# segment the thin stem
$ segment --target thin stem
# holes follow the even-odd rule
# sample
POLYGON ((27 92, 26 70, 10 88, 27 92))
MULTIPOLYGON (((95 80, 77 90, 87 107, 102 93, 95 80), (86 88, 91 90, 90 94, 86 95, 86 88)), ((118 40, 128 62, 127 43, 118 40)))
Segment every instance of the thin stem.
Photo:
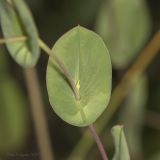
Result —
POLYGON ((54 157, 53 152, 51 148, 52 148, 47 125, 46 118, 44 112, 44 104, 43 104, 41 92, 37 74, 36 69, 26 69, 24 72, 29 97, 31 106, 31 111, 33 116, 33 120, 35 128, 36 135, 41 157, 42 160, 54 160, 54 157))
POLYGON ((158 31, 153 37, 151 40, 141 53, 135 62, 128 71, 127 71, 122 79, 118 85, 117 85, 112 94, 110 103, 106 112, 107 116, 104 114, 102 114, 106 116, 101 117, 99 123, 101 123, 100 127, 101 129, 99 130, 102 130, 109 121, 120 105, 128 93, 130 89, 130 87, 134 78, 134 77, 139 76, 142 74, 156 56, 160 48, 160 31, 158 31))
POLYGON ((103 145, 99 137, 93 124, 91 124, 90 126, 89 124, 89 129, 95 140, 99 150, 101 154, 103 160, 108 160, 108 158, 103 145))
POLYGON ((13 43, 19 41, 23 41, 27 40, 27 37, 25 36, 18 36, 20 37, 16 37, 4 38, 6 39, 2 38, 0 40, 0 45, 8 43, 13 43))
POLYGON ((67 69, 64 64, 53 52, 40 38, 39 40, 39 44, 40 46, 45 52, 46 53, 51 57, 53 57, 53 58, 59 66, 60 68, 63 72, 63 73, 69 82, 72 88, 75 95, 76 100, 80 100, 80 97, 79 92, 76 86, 76 84, 73 78, 67 69))

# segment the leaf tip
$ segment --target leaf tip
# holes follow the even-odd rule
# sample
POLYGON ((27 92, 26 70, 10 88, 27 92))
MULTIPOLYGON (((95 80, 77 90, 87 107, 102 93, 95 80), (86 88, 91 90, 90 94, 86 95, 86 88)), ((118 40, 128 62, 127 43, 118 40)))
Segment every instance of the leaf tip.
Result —
POLYGON ((112 127, 111 131, 112 133, 116 131, 122 131, 124 127, 125 126, 118 124, 120 125, 114 125, 116 126, 112 127))

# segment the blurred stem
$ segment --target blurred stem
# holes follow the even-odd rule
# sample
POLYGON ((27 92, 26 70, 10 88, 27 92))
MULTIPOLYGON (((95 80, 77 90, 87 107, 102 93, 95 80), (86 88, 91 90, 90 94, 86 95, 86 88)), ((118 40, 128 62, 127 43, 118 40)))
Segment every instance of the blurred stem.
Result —
POLYGON ((7 38, 3 39, 5 38, 0 38, 0 45, 8 43, 13 43, 19 41, 23 41, 27 40, 27 37, 25 36, 21 36, 17 37, 13 37, 7 38))
MULTIPOLYGON (((160 48, 160 31, 158 31, 153 37, 148 44, 143 50, 135 62, 125 74, 122 79, 116 87, 113 92, 111 98, 108 108, 106 110, 97 122, 96 125, 98 134, 101 134, 102 132, 109 122, 109 121, 112 117, 128 93, 130 89, 130 85, 135 76, 138 76, 144 72, 144 71, 150 64, 155 57, 158 52, 160 48)), ((82 159, 86 159, 85 158, 88 152, 94 143, 92 139, 89 136, 87 131, 86 131, 81 139, 78 143, 74 148, 69 158, 69 160, 74 160, 77 155, 81 155, 82 159), (86 142, 87 140, 87 144, 86 142)))
POLYGON ((52 150, 51 141, 49 137, 49 134, 46 120, 43 102, 42 99, 41 91, 40 86, 38 79, 38 75, 37 74, 36 69, 32 68, 34 69, 28 69, 24 70, 25 80, 26 78, 26 84, 28 92, 31 108, 32 115, 35 128, 36 135, 41 158, 43 160, 54 160, 53 152, 52 150))
POLYGON ((104 160, 108 160, 108 158, 104 149, 104 147, 98 135, 97 134, 95 127, 94 128, 93 124, 89 125, 89 127, 90 131, 93 136, 95 140, 99 150, 103 159, 104 160))

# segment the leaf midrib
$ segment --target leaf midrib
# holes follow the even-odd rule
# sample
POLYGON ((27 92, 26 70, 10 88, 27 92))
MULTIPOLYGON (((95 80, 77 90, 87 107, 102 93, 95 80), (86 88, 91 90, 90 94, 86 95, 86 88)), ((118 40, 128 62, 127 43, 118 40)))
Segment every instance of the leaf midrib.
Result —
POLYGON ((78 36, 77 34, 78 38, 78 44, 77 55, 77 59, 76 63, 77 61, 76 66, 75 79, 76 85, 79 80, 79 71, 80 67, 79 69, 80 63, 79 65, 80 57, 80 28, 79 27, 77 28, 78 36))
MULTIPOLYGON (((78 26, 77 29, 78 42, 77 57, 76 70, 75 75, 75 79, 76 85, 80 79, 79 80, 80 77, 79 76, 80 70, 79 72, 80 68, 80 55, 81 51, 80 46, 81 39, 80 34, 80 26, 78 26)), ((78 108, 79 111, 82 119, 83 123, 86 123, 87 120, 86 115, 82 106, 80 105, 78 108)), ((79 88, 78 91, 79 93, 79 88)), ((80 81, 79 83, 81 83, 80 81)))

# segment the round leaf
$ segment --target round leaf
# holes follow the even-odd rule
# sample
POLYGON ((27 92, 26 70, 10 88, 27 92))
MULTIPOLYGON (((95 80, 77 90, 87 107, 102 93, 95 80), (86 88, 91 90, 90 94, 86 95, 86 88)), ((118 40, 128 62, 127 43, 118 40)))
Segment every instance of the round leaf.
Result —
POLYGON ((59 67, 53 60, 52 55, 49 59, 47 70, 47 86, 49 97, 50 102, 54 110, 62 119, 70 124, 77 126, 86 126, 96 121, 96 120, 102 113, 105 109, 108 104, 110 98, 111 86, 111 66, 110 57, 107 49, 102 39, 98 35, 93 32, 82 27, 79 26, 74 28, 62 36, 56 43, 53 48, 53 53, 57 55, 62 61, 73 78, 76 84, 80 95, 80 99, 81 100, 77 101, 70 85, 61 71, 59 67))
POLYGON ((112 61, 115 68, 123 68, 127 67, 136 56, 138 52, 143 46, 149 35, 150 31, 151 24, 150 17, 148 11, 148 9, 146 5, 145 0, 110 0, 106 2, 108 3, 103 4, 96 22, 96 30, 104 39, 108 46, 109 51, 110 49, 111 57, 112 61))
POLYGON ((29 10, 25 4, 22 0, 11 0, 11 4, 6 0, 1 0, 0 3, 0 11, 1 25, 4 37, 7 38, 22 36, 26 36, 27 37, 27 41, 20 41, 12 43, 7 43, 7 47, 11 55, 18 64, 24 67, 33 67, 36 63, 39 57, 39 54, 38 35, 32 16, 29 10))

